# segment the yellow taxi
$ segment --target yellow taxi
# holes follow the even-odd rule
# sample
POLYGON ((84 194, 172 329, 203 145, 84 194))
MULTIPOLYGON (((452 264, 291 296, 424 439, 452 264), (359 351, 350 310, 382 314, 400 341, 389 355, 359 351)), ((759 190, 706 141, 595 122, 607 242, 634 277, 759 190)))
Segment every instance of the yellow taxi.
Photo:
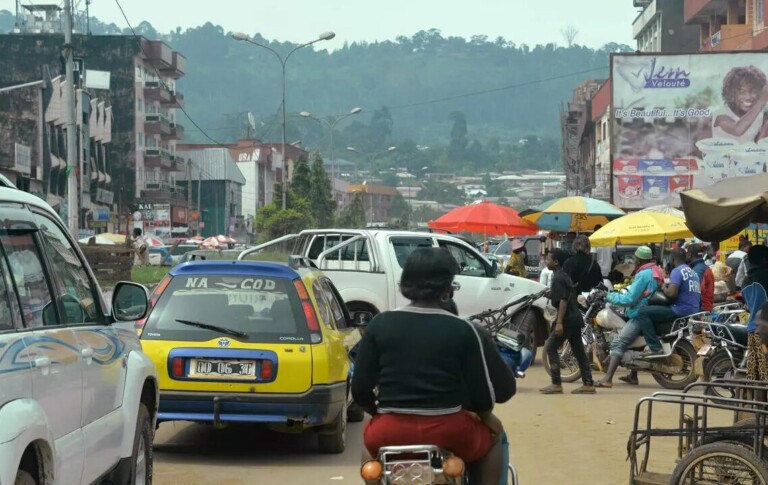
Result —
POLYGON ((371 316, 361 312, 352 319, 332 281, 303 258, 294 257, 286 264, 251 261, 196 261, 176 266, 153 292, 150 313, 139 325, 143 350, 158 367, 160 394, 157 422, 181 420, 213 424, 219 426, 235 423, 262 423, 278 431, 295 432, 313 428, 317 433, 320 452, 337 453, 344 451, 347 420, 362 421, 363 411, 351 404, 349 388, 352 368, 348 353, 360 338, 359 327, 371 316))

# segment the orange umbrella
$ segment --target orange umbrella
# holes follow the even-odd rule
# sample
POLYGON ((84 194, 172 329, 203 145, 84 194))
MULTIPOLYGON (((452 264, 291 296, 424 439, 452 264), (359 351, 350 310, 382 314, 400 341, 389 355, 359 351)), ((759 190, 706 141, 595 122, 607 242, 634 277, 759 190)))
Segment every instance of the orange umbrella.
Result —
POLYGON ((516 210, 489 202, 480 202, 460 207, 451 211, 437 219, 428 223, 429 228, 454 232, 464 231, 489 235, 537 235, 538 229, 536 225, 521 219, 516 210))

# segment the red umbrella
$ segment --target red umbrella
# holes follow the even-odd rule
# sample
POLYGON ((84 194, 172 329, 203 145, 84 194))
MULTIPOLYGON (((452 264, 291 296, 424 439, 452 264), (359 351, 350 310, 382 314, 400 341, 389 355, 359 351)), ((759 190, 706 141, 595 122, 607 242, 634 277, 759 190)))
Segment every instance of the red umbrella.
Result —
POLYGON ((514 209, 489 202, 480 202, 455 209, 435 220, 428 223, 429 228, 455 232, 464 231, 489 235, 535 235, 538 231, 537 226, 522 219, 514 209))

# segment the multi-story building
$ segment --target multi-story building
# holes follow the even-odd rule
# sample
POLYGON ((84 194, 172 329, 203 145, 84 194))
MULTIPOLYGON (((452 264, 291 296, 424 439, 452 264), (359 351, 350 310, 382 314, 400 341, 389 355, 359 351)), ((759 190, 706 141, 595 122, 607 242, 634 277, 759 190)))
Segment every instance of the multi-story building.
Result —
POLYGON ((236 227, 243 219, 243 202, 253 202, 254 194, 245 191, 246 180, 234 158, 231 148, 212 145, 178 145, 178 156, 188 161, 188 169, 177 173, 177 180, 187 188, 193 208, 193 219, 199 222, 196 233, 206 237, 222 234, 232 235, 236 227))
POLYGON ((699 47, 699 34, 696 28, 685 24, 683 2, 679 0, 633 0, 635 6, 642 9, 633 23, 633 37, 636 42, 637 50, 643 52, 655 52, 668 54, 677 53, 696 52, 699 47))
POLYGON ((0 171, 21 189, 38 195, 58 210, 66 218, 66 190, 68 177, 77 176, 81 190, 78 195, 78 202, 81 208, 80 226, 84 234, 114 230, 116 225, 112 184, 111 144, 113 115, 111 106, 94 90, 76 89, 75 104, 78 148, 76 152, 82 155, 79 165, 81 169, 72 171, 66 159, 66 119, 64 89, 66 81, 62 76, 54 78, 0 89, 0 104, 4 105, 0 117, 0 171))
POLYGON ((684 0, 684 18, 686 23, 692 25, 698 25, 700 29, 699 45, 701 51, 760 50, 768 49, 768 31, 765 20, 768 15, 768 3, 764 0, 684 0))
MULTIPOLYGON (((120 220, 119 229, 127 230, 130 214, 140 213, 139 219, 145 220, 151 212, 147 207, 160 206, 164 217, 166 207, 189 210, 186 194, 176 182, 177 163, 176 142, 183 138, 184 129, 177 119, 177 108, 183 106, 184 97, 176 88, 176 81, 185 74, 186 64, 184 56, 172 49, 165 43, 132 36, 92 36, 76 35, 72 38, 78 69, 75 81, 88 86, 89 71, 109 72, 109 90, 98 91, 112 107, 111 143, 112 149, 105 152, 104 166, 111 167, 101 182, 104 191, 111 192, 120 220)), ((0 85, 12 85, 41 79, 43 71, 50 71, 52 78, 62 74, 63 66, 60 60, 64 36, 56 33, 35 33, 27 31, 18 34, 0 35, 0 59, 5 67, 0 73, 0 85)), ((65 140, 60 127, 55 132, 46 133, 47 138, 65 140)), ((55 156, 66 159, 64 150, 55 156)))
POLYGON ((594 144, 592 148, 594 152, 594 175, 595 185, 591 194, 594 198, 611 201, 611 127, 611 115, 610 111, 611 103, 611 79, 602 84, 590 101, 590 106, 594 144))
POLYGON ((562 151, 563 155, 566 189, 567 195, 589 195, 595 186, 594 157, 594 130, 592 130, 591 99, 605 81, 601 80, 588 80, 575 87, 571 100, 561 106, 562 151))

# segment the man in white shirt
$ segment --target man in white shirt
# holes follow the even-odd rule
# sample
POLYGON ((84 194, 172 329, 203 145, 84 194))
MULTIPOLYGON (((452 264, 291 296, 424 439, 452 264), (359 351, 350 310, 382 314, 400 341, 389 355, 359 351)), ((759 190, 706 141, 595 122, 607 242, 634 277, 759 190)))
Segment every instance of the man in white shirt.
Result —
POLYGON ((743 287, 746 280, 748 268, 747 255, 753 244, 747 239, 740 240, 739 249, 731 253, 726 260, 726 264, 731 268, 732 272, 735 276, 734 280, 736 287, 743 287))

